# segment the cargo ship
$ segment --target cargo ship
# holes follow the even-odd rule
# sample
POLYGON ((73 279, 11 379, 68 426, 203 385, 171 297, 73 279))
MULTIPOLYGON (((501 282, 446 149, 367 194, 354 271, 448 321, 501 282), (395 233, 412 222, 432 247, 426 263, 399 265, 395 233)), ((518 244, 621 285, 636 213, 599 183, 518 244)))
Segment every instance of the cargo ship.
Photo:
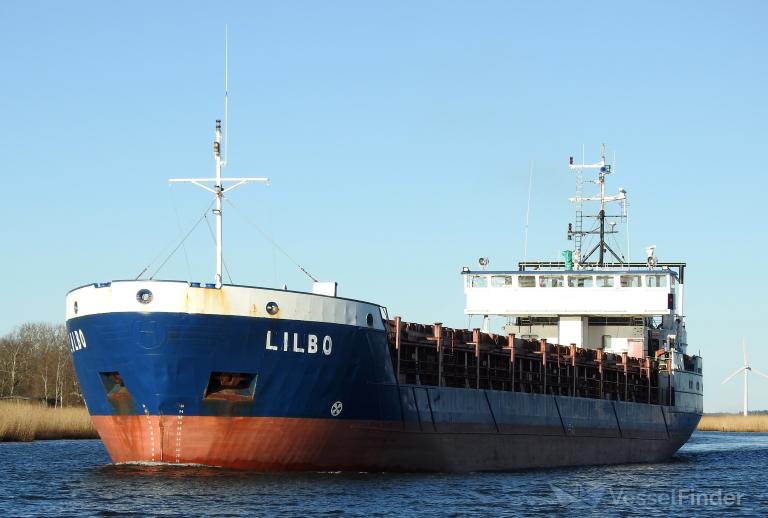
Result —
POLYGON ((478 269, 460 269, 466 300, 464 314, 477 317, 482 326, 470 329, 404 322, 381 305, 338 296, 336 283, 314 283, 309 292, 225 284, 222 275, 222 199, 235 187, 265 178, 222 178, 222 129, 217 120, 214 148, 215 178, 174 180, 199 185, 214 194, 216 229, 216 271, 213 283, 140 279, 89 284, 70 291, 66 297, 66 318, 73 360, 84 398, 100 438, 114 463, 198 464, 263 471, 345 471, 468 472, 578 465, 661 461, 673 455, 688 439, 702 415, 702 358, 688 354, 683 309, 684 263, 659 263, 650 247, 646 263, 625 262, 606 242, 615 229, 605 207, 614 203, 626 206, 626 191, 607 197, 604 178, 612 172, 604 157, 597 164, 568 164, 578 178, 576 222, 567 231, 575 246, 558 261, 522 261, 515 270, 491 271, 483 258, 478 269), (583 205, 591 201, 601 204, 593 228, 584 229, 583 205), (579 191, 594 168, 599 194, 589 197, 579 191), (505 320, 501 333, 490 332, 494 320, 505 320), (590 239, 597 241, 591 251, 581 250, 590 239))

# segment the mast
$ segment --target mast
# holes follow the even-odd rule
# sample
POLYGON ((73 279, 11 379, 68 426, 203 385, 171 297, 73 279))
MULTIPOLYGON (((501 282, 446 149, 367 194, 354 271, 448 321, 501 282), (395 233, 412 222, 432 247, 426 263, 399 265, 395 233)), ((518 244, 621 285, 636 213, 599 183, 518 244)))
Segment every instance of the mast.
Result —
POLYGON ((599 260, 598 265, 602 267, 604 264, 605 240, 605 231, 604 227, 605 221, 605 213, 604 209, 601 209, 598 216, 599 220, 599 237, 600 241, 599 252, 599 260))
MULTIPOLYGON (((226 159, 222 159, 222 137, 228 143, 227 134, 222 135, 221 120, 217 118, 215 128, 214 150, 215 168, 215 178, 190 178, 172 179, 168 180, 173 183, 185 182, 194 184, 214 194, 214 207, 212 211, 214 215, 216 231, 215 242, 215 274, 214 281, 216 289, 223 285, 223 231, 222 202, 225 189, 225 182, 235 182, 226 188, 227 192, 248 183, 268 183, 269 179, 264 177, 222 178, 222 169, 227 165, 228 153, 227 145, 223 146, 226 159), (204 184, 213 183, 212 188, 204 184)), ((225 116, 224 127, 227 128, 228 106, 228 33, 225 25, 225 93, 224 112, 225 116)))
POLYGON ((221 142, 222 138, 221 121, 217 119, 216 124, 214 148, 216 176, 215 186, 214 184, 215 205, 213 212, 215 217, 216 237, 216 266, 215 281, 216 287, 220 287, 222 283, 223 275, 222 269, 223 265, 223 233, 222 206, 223 188, 221 178, 222 163, 221 156, 221 142))
POLYGON ((597 266, 601 267, 605 266, 605 255, 607 251, 617 261, 621 263, 626 262, 606 243, 606 234, 614 234, 615 230, 606 231, 605 226, 606 218, 615 217, 623 217, 624 212, 622 209, 622 216, 607 216, 605 211, 607 203, 618 201, 626 204, 626 191, 620 187, 618 194, 607 196, 605 192, 605 177, 612 173, 611 165, 606 164, 605 151, 605 145, 602 145, 601 161, 593 164, 575 164, 572 156, 569 161, 569 169, 576 171, 577 183, 577 196, 568 200, 577 205, 577 214, 576 229, 569 223, 568 232, 568 239, 576 238, 576 254, 579 258, 579 263, 586 264, 594 253, 598 252, 597 266), (596 217, 598 221, 597 230, 584 231, 581 224, 581 209, 583 202, 594 201, 599 202, 600 208, 596 217), (597 178, 591 182, 599 185, 599 196, 581 196, 582 171, 586 169, 594 169, 598 170, 597 178), (581 248, 582 236, 597 234, 599 239, 598 243, 590 251, 583 256, 581 248))

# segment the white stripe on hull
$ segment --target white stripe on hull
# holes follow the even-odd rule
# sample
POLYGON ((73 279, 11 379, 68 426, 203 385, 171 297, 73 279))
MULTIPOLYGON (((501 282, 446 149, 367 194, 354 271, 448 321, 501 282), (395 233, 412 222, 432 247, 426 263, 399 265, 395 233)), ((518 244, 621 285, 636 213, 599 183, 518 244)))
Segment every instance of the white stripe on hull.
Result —
POLYGON ((371 328, 383 330, 384 326, 380 306, 371 303, 307 293, 264 288, 224 285, 219 289, 192 286, 185 281, 115 281, 100 288, 94 284, 75 289, 66 296, 66 319, 95 314, 122 312, 152 312, 206 314, 270 318, 332 323, 369 327, 368 321, 372 320, 371 328), (139 301, 138 293, 142 290, 151 290, 151 301, 145 304, 139 301), (276 303, 280 311, 273 315, 268 313, 267 306, 270 302, 276 303))

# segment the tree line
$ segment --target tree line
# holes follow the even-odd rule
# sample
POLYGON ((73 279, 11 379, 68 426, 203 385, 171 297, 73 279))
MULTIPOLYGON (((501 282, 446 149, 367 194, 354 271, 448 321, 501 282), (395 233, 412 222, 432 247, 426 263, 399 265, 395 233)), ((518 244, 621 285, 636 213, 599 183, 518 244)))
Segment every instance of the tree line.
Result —
POLYGON ((82 405, 83 398, 72 362, 69 338, 64 324, 34 323, 26 323, 0 338, 0 398, 27 398, 46 402, 48 405, 60 407, 82 405))

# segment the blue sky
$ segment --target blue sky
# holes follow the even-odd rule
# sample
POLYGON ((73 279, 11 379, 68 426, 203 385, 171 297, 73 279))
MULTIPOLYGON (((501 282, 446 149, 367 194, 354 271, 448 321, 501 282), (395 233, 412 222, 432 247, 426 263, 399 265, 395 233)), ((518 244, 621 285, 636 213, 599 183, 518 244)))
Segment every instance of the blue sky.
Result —
MULTIPOLYGON (((618 163, 608 190, 626 187, 630 198, 632 259, 643 260, 643 247, 654 242, 661 260, 687 260, 687 317, 691 348, 705 355, 707 410, 736 410, 740 404, 740 382, 721 387, 720 381, 741 364, 740 339, 745 336, 755 368, 768 371, 761 326, 766 308, 765 173, 768 110, 766 105, 767 5, 762 2, 338 2, 24 2, 0 2, 0 142, 3 195, 0 260, 8 295, 0 303, 0 334, 28 321, 62 321, 65 292, 84 283, 134 277, 196 220, 210 201, 205 192, 190 186, 168 186, 167 177, 212 175, 213 121, 223 113, 223 27, 230 25, 230 176, 270 176, 271 186, 248 186, 232 195, 244 218, 225 205, 225 259, 235 283, 309 289, 308 279, 245 219, 253 221, 317 278, 339 281, 340 295, 375 301, 407 320, 465 325, 460 268, 488 255, 493 268, 512 268, 522 257, 529 163, 535 163, 528 258, 555 259, 569 244, 565 237, 574 182, 566 166, 569 155, 596 160, 603 141, 618 163)), ((214 247, 203 225, 161 271, 159 278, 212 280, 214 247)), ((768 380, 753 377, 752 408, 768 408, 768 380)))

